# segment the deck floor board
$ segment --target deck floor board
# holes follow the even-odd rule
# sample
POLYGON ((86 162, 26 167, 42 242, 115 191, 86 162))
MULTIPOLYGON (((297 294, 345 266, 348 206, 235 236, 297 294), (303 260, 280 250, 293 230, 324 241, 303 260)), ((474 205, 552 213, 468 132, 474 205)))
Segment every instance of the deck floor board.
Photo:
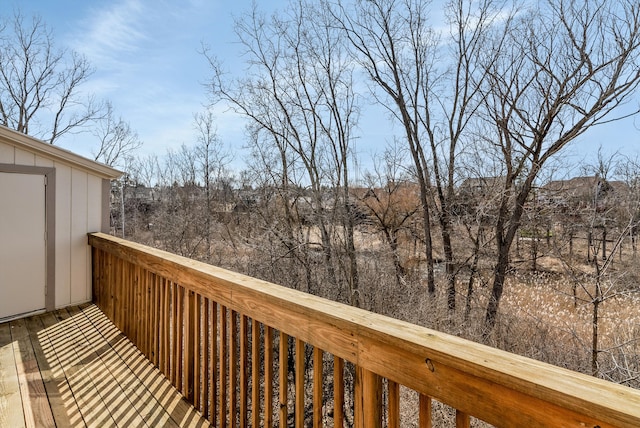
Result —
POLYGON ((95 305, 86 304, 0 324, 0 426, 75 427, 157 427, 206 427, 210 424, 191 406, 160 372, 107 318, 95 305))
POLYGON ((11 336, 11 326, 8 324, 0 324, 0 426, 15 427, 25 427, 25 418, 20 410, 22 401, 21 399, 19 381, 15 359, 13 342, 11 336))

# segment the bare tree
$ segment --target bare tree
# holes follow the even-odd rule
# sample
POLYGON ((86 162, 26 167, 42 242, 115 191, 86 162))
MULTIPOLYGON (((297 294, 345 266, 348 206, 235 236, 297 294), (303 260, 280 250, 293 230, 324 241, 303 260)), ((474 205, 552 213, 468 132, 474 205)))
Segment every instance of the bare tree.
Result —
POLYGON ((104 117, 97 121, 97 125, 92 132, 99 142, 99 148, 94 154, 94 159, 110 166, 115 166, 123 162, 128 157, 132 156, 136 150, 143 146, 139 138, 137 133, 132 129, 129 123, 120 118, 116 119, 114 113, 111 103, 106 103, 106 112, 104 117))
POLYGON ((480 67, 479 58, 488 56, 484 46, 489 29, 501 11, 489 0, 479 2, 453 1, 446 5, 446 16, 450 29, 448 36, 435 30, 429 19, 431 13, 428 2, 416 0, 375 0, 355 2, 353 10, 341 5, 335 15, 348 36, 354 53, 373 83, 372 94, 402 126, 413 161, 420 192, 426 248, 428 291, 435 293, 431 214, 436 214, 439 223, 448 289, 448 307, 455 310, 456 300, 456 275, 454 249, 452 242, 453 230, 452 208, 458 174, 457 161, 467 143, 471 142, 468 126, 475 116, 484 96, 480 89, 485 76, 480 67))
POLYGON ((205 223, 205 231, 204 231, 206 251, 204 260, 210 263, 212 262, 211 252, 212 250, 212 222, 214 213, 213 208, 215 197, 222 196, 221 204, 226 202, 223 178, 226 173, 226 168, 230 159, 230 155, 226 153, 217 135, 214 120, 213 114, 210 109, 206 111, 199 113, 194 116, 194 123, 197 134, 196 157, 201 171, 201 175, 203 180, 202 185, 204 189, 204 210, 203 215, 205 223))
POLYGON ((20 12, 15 12, 11 18, 6 17, 0 30, 0 123, 20 132, 38 137, 52 144, 61 136, 69 132, 76 131, 94 119, 102 117, 102 105, 92 98, 82 99, 79 92, 81 85, 91 76, 92 70, 87 60, 77 53, 56 49, 52 33, 40 17, 35 16, 30 20, 26 20, 20 12))
MULTIPOLYGON (((433 65, 434 52, 436 40, 426 23, 426 7, 415 2, 407 2, 408 10, 406 15, 396 12, 395 1, 358 1, 353 11, 347 11, 341 4, 339 10, 334 12, 337 20, 346 32, 356 54, 370 78, 382 89, 383 93, 390 97, 391 103, 380 100, 382 105, 387 107, 393 117, 402 123, 415 167, 420 193, 425 240, 428 290, 432 295, 435 291, 432 237, 429 199, 431 194, 430 169, 425 153, 426 149, 422 140, 421 123, 419 113, 416 109, 423 81, 420 77, 425 69, 433 65), (412 53, 405 56, 401 56, 404 49, 412 53), (412 64, 413 55, 417 55, 417 61, 412 64), (406 59, 408 64, 401 63, 400 59, 406 59)), ((379 91, 373 90, 374 96, 379 91)))
MULTIPOLYGON (((319 233, 324 256, 328 282, 340 289, 346 284, 350 303, 360 306, 359 283, 354 238, 354 228, 348 191, 353 127, 356 123, 358 110, 353 90, 352 63, 344 50, 340 35, 326 11, 326 5, 303 1, 293 2, 287 13, 266 19, 255 9, 236 23, 237 33, 245 49, 250 67, 246 78, 230 83, 225 82, 218 63, 212 55, 207 54, 214 72, 211 88, 213 97, 227 102, 241 114, 249 118, 249 129, 254 146, 261 152, 258 158, 275 159, 279 164, 276 185, 306 187, 309 199, 299 199, 311 208, 310 220, 319 233), (336 251, 342 251, 344 255, 336 256, 336 251)), ((290 204, 290 195, 285 195, 284 205, 290 204)))
POLYGON ((161 181, 160 174, 160 164, 158 155, 154 153, 148 155, 135 157, 135 161, 131 165, 129 171, 136 179, 136 181, 148 187, 159 186, 161 181))
POLYGON ((524 209, 536 179, 543 166, 566 146, 593 126, 620 118, 615 115, 616 108, 628 101, 640 82, 640 7, 636 1, 601 1, 562 0, 537 3, 504 23, 494 44, 485 48, 490 59, 485 68, 486 119, 493 125, 495 132, 490 135, 487 142, 501 157, 505 174, 502 198, 496 225, 496 244, 498 251, 491 296, 487 307, 485 319, 487 334, 494 326, 509 264, 509 253, 521 221, 524 209), (494 61, 495 51, 499 59, 494 61))
MULTIPOLYGON (((593 255, 586 259, 564 258, 560 255, 568 277, 572 284, 572 295, 575 307, 586 306, 589 310, 590 340, 584 340, 584 346, 589 350, 591 375, 596 376, 603 376, 611 381, 624 382, 628 367, 622 368, 615 364, 613 351, 618 351, 625 357, 635 353, 631 348, 637 347, 637 338, 616 343, 617 334, 609 329, 616 324, 611 318, 624 317, 624 308, 621 304, 633 305, 634 300, 629 298, 632 294, 637 293, 632 262, 623 264, 621 253, 623 243, 632 229, 638 226, 638 212, 640 204, 637 193, 631 187, 620 187, 616 190, 602 185, 605 180, 594 180, 594 189, 590 206, 584 212, 585 219, 583 226, 590 236, 594 230, 602 230, 602 240, 592 239, 588 241, 588 254, 593 255), (611 227, 608 234, 603 231, 603 217, 618 220, 618 228, 611 227), (616 270, 613 263, 618 253, 620 255, 622 268, 616 270), (609 314, 605 315, 608 301, 614 302, 618 310, 608 309, 609 314), (611 357, 604 365, 601 356, 604 353, 611 357), (607 254, 606 250, 607 238, 613 243, 607 254), (590 269, 585 268, 585 260, 590 269), (603 370, 608 364, 609 370, 603 370)), ((597 166, 602 166, 601 157, 597 166)))
POLYGON ((356 189, 357 198, 373 229, 381 235, 389 248, 394 264, 397 285, 404 284, 407 270, 401 256, 400 238, 403 231, 407 230, 412 219, 420 209, 418 190, 414 184, 408 179, 404 165, 404 151, 395 146, 386 149, 381 164, 375 164, 375 174, 368 174, 366 181, 368 189, 356 189))

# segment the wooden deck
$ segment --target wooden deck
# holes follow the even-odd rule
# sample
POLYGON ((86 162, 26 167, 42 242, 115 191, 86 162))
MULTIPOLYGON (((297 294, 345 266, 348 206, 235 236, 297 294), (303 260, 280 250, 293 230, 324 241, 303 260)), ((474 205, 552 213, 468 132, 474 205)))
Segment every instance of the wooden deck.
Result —
POLYGON ((170 383, 106 317, 95 305, 88 304, 0 324, 0 427, 105 427, 109 426, 138 427, 149 426, 202 427, 210 426, 170 383))

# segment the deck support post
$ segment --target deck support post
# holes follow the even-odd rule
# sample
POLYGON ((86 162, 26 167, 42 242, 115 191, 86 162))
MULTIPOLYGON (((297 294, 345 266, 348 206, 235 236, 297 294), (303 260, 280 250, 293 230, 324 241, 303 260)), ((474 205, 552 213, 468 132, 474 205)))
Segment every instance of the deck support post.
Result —
POLYGON ((382 378, 378 375, 361 367, 356 367, 355 404, 355 426, 359 428, 382 428, 382 378))

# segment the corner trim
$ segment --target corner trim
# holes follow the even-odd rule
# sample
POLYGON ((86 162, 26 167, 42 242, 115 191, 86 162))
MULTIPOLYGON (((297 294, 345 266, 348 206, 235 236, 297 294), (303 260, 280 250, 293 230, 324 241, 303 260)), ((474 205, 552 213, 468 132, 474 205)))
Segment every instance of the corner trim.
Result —
POLYGON ((110 207, 111 185, 111 179, 102 179, 102 203, 101 230, 99 230, 103 233, 110 233, 110 213, 111 205, 110 207))

